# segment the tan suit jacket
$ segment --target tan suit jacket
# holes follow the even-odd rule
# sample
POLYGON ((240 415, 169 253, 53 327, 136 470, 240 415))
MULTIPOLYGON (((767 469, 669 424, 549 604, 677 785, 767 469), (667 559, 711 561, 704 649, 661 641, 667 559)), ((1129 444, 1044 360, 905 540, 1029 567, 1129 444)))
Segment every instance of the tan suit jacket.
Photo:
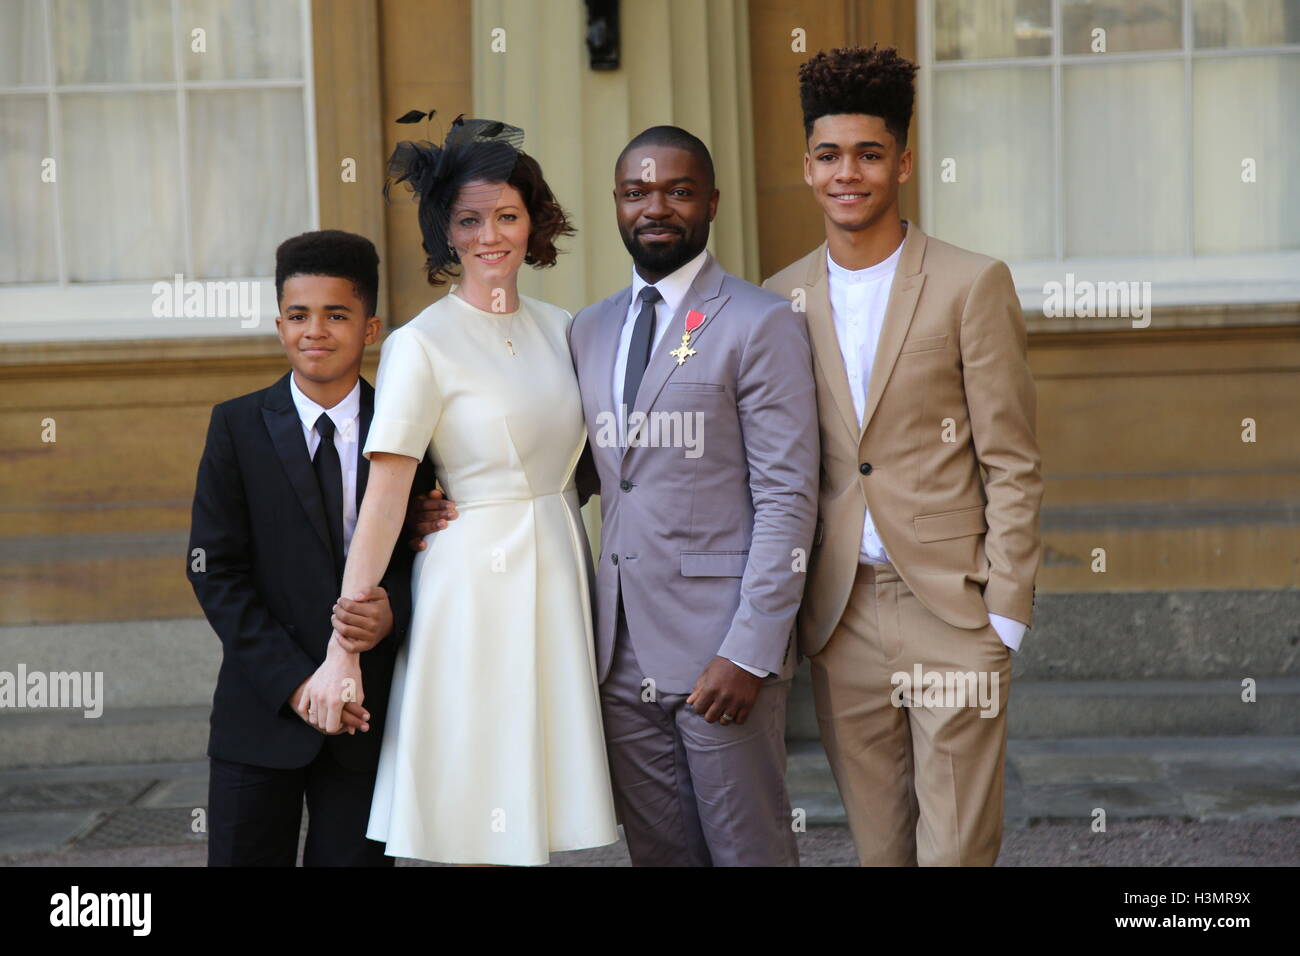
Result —
POLYGON ((825 243, 767 280, 764 287, 790 298, 797 312, 803 306, 813 349, 821 443, 819 513, 798 626, 801 653, 812 656, 823 648, 842 617, 857 573, 866 507, 899 576, 929 611, 953 626, 972 629, 987 625, 989 611, 1031 625, 1035 579, 1041 556, 1039 521, 1042 483, 1035 431, 1035 391, 1026 358, 1026 329, 1010 272, 1004 263, 927 236, 910 223, 888 301, 861 426, 857 420, 830 306, 825 243))

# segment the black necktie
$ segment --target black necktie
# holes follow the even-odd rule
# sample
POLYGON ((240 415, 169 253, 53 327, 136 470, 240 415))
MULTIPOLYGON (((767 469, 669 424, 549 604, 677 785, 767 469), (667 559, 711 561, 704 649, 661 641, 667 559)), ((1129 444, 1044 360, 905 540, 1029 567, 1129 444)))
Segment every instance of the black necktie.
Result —
POLYGON ((328 414, 322 413, 314 425, 320 438, 313 465, 321 491, 329 533, 334 553, 336 570, 341 576, 344 565, 343 544, 343 484, 340 458, 334 440, 335 426, 328 414))
POLYGON ((653 346, 655 318, 655 303, 663 297, 653 285, 647 285, 640 292, 641 309, 634 326, 631 342, 628 353, 622 397, 623 403, 630 410, 635 404, 638 389, 646 369, 653 346))

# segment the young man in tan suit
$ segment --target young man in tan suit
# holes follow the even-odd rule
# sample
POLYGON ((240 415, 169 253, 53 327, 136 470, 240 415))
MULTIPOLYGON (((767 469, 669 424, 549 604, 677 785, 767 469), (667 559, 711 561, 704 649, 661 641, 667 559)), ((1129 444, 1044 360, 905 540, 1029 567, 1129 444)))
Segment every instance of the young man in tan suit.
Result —
POLYGON ((1035 431, 1035 394, 1026 359, 1026 331, 1010 272, 1004 263, 931 238, 899 217, 898 192, 913 170, 906 138, 912 111, 915 65, 875 46, 820 52, 800 68, 801 96, 807 145, 803 173, 823 211, 827 241, 764 283, 805 311, 813 348, 822 448, 818 521, 798 625, 800 650, 810 657, 818 723, 863 865, 992 865, 1000 849, 1010 657, 1031 621, 1040 552, 1039 515, 1042 487, 1035 431))

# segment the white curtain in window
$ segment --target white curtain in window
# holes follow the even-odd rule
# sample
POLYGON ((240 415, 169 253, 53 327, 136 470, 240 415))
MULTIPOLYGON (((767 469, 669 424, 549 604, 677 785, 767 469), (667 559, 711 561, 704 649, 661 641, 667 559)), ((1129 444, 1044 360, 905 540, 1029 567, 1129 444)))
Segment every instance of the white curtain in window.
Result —
POLYGON ((935 58, 941 60, 1000 58, 1048 55, 1051 51, 1051 0, 980 0, 976 4, 964 0, 935 0, 934 13, 935 58))
POLYGON ((144 280, 165 277, 185 271, 177 107, 174 92, 69 94, 60 96, 63 161, 60 176, 66 262, 69 281, 144 280))
POLYGON ((46 97, 42 95, 0 96, 0 283, 56 281, 58 276, 55 242, 55 186, 42 180, 42 160, 47 157, 48 130, 46 97))
POLYGON ((1002 258, 1020 261, 1050 258, 1054 255, 1054 211, 1052 181, 1051 79, 1048 67, 943 70, 935 74, 932 169, 926 171, 926 201, 933 204, 934 233, 952 243, 1002 258))
POLYGON ((175 79, 171 8, 169 0, 53 0, 51 6, 57 82, 61 84, 140 82, 171 82, 175 79))
MULTIPOLYGON (((186 79, 213 82, 303 78, 304 69, 302 6, 299 0, 182 0, 174 26, 171 0, 50 0, 53 71, 45 62, 45 21, 39 0, 0 0, 0 86, 45 85, 53 74, 60 141, 58 185, 67 276, 70 281, 151 281, 185 271, 187 201, 193 278, 265 275, 272 271, 275 245, 310 227, 309 164, 302 88, 122 90, 106 84, 177 82, 177 68, 186 79), (206 53, 190 50, 191 30, 203 28, 206 53), (184 38, 178 64, 174 27, 184 38), (73 91, 58 88, 72 83, 84 88, 73 91)), ((40 182, 41 160, 53 154, 47 93, 0 95, 0 283, 56 281, 59 276, 54 188, 40 182)))
POLYGON ((0 88, 27 85, 43 85, 46 81, 45 49, 41 0, 0 0, 0 88))
POLYGON ((299 38, 302 28, 300 8, 298 0, 181 0, 180 7, 182 34, 189 39, 194 28, 204 29, 208 54, 185 56, 184 61, 184 77, 190 81, 277 78, 300 78, 303 74, 303 50, 299 38))
MULTIPOLYGON (((1180 57, 1148 61, 1093 59, 1062 64, 1060 224, 1053 219, 1057 198, 1052 182, 1050 68, 1039 66, 941 69, 934 71, 931 168, 923 171, 935 232, 962 245, 1021 262, 1052 257, 1059 226, 1065 258, 1254 254, 1300 248, 1300 53, 1192 58, 1190 104, 1185 101, 1187 61, 1180 57)), ((1182 43, 1182 1, 1061 0, 1062 49, 1087 55, 1093 27, 1105 27, 1108 51, 1177 49, 1182 43)), ((1031 0, 934 0, 936 60, 1013 55, 1010 34, 1026 40, 1043 32, 1031 0)), ((1192 0, 1194 49, 1276 46, 1300 42, 1300 0, 1192 0)))
POLYGON ((1186 142, 1183 102, 1184 64, 1177 60, 1088 64, 1063 68, 1063 138, 1066 257, 1178 255, 1186 253, 1188 208, 1186 142))
POLYGON ((1194 110, 1193 135, 1196 195, 1195 242, 1197 254, 1238 253, 1300 249, 1300 55, 1210 58, 1196 61, 1193 67, 1194 110))
POLYGON ((308 230, 310 217, 307 172, 303 159, 304 127, 301 91, 292 88, 237 91, 195 91, 190 93, 189 124, 191 164, 190 192, 195 271, 199 276, 210 277, 269 274, 274 271, 274 251, 281 240, 308 230))
POLYGON ((1194 46, 1198 48, 1260 46, 1300 43, 1300 0, 1193 0, 1194 46))

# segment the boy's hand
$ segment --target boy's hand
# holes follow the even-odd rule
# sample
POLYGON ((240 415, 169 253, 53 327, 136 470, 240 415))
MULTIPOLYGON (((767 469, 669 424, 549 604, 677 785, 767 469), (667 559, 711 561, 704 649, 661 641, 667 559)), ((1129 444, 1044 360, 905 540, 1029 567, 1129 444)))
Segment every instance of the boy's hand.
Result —
POLYGON ((364 701, 359 655, 345 651, 337 642, 337 633, 330 638, 325 660, 309 680, 300 698, 296 712, 315 728, 331 735, 338 733, 343 726, 342 714, 348 701, 361 705, 364 701))
MULTIPOLYGON (((346 702, 342 714, 341 726, 337 733, 346 732, 354 736, 358 729, 365 733, 370 729, 369 714, 361 705, 355 702, 346 702)), ((289 700, 290 707, 301 716, 304 712, 299 709, 299 704, 304 701, 304 694, 312 678, 308 678, 297 688, 289 700)))
POLYGON ((385 589, 377 585, 359 592, 352 600, 341 596, 334 606, 331 622, 337 635, 336 639, 343 649, 351 653, 358 653, 372 649, 381 640, 392 632, 394 621, 391 606, 385 589))
POLYGON ((408 508, 407 525, 413 535, 409 542, 410 549, 418 551, 425 550, 424 536, 446 528, 448 522, 458 516, 454 502, 445 499, 441 490, 436 490, 412 497, 408 508))

